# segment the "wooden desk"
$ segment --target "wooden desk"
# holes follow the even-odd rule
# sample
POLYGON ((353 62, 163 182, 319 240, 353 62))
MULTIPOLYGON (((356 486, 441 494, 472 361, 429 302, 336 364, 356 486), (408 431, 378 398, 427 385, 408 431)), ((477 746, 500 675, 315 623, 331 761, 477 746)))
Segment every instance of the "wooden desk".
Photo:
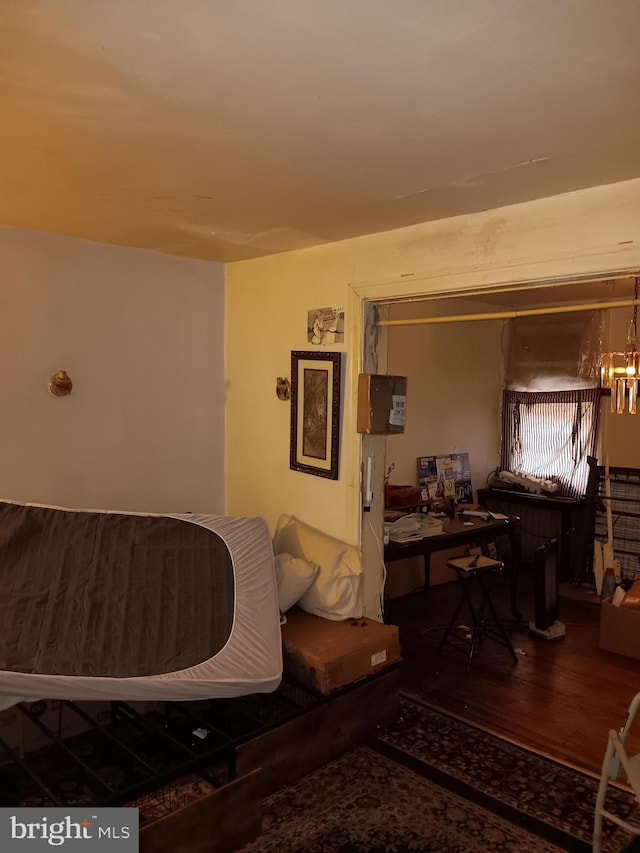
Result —
POLYGON ((424 556, 425 588, 430 587, 430 557, 431 553, 460 545, 476 545, 486 549, 487 544, 501 536, 508 536, 510 545, 511 556, 508 563, 510 582, 510 608, 519 625, 522 620, 522 614, 518 611, 516 602, 520 557, 520 548, 517 519, 499 520, 490 519, 486 521, 476 517, 465 517, 464 521, 458 517, 444 519, 445 532, 404 544, 392 542, 384 546, 384 556, 385 564, 415 556, 424 556))

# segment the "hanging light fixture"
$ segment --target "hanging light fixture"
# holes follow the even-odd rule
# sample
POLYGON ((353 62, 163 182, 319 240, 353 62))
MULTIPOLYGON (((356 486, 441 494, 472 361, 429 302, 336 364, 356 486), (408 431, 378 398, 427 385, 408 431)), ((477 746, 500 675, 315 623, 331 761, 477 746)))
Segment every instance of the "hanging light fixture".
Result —
POLYGON ((630 324, 627 343, 624 352, 613 352, 603 353, 601 359, 601 387, 611 389, 611 412, 620 413, 625 413, 625 402, 628 397, 628 412, 635 415, 637 411, 637 400, 638 382, 640 378, 640 354, 637 343, 637 322, 638 290, 640 279, 636 276, 635 284, 633 312, 630 324))

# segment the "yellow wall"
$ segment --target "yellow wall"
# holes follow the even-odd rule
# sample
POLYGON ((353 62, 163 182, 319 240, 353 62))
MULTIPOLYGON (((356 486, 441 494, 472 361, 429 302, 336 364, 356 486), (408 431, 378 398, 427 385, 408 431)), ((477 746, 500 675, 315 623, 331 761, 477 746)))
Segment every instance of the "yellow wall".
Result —
MULTIPOLYGON (((334 481, 289 470, 290 403, 280 401, 276 395, 276 377, 291 377, 291 350, 312 348, 307 342, 307 309, 327 307, 347 308, 348 288, 344 273, 343 258, 312 250, 228 265, 226 275, 226 293, 232 297, 226 315, 227 343, 226 357, 227 367, 226 459, 230 467, 226 481, 227 513, 264 516, 274 526, 281 512, 292 513, 341 538, 354 541, 354 491, 357 487, 357 443, 349 439, 355 427, 349 381, 343 388, 340 480, 334 481)), ((345 345, 330 346, 330 351, 345 351, 345 345)), ((344 335, 353 338, 353 333, 348 329, 344 335)))
POLYGON ((1 429, 3 450, 0 471, 1 498, 76 507, 161 512, 224 512, 224 321, 224 278, 222 265, 18 229, 0 229, 0 258, 2 262, 0 355, 3 368, 1 429), (48 379, 59 370, 67 370, 74 384, 71 396, 56 399, 48 390, 48 379))
MULTIPOLYGON (((356 431, 356 384, 360 361, 360 298, 383 299, 423 293, 452 292, 480 287, 640 268, 640 183, 639 179, 466 216, 425 224, 300 251, 230 264, 226 270, 227 387, 226 508, 229 513, 264 515, 273 528, 280 513, 292 513, 351 543, 360 543, 360 437, 356 431), (290 350, 306 347, 306 310, 325 305, 347 309, 346 368, 342 416, 340 480, 328 481, 289 470, 289 405, 275 398, 276 376, 289 376, 290 350)), ((373 612, 379 591, 373 583, 364 604, 373 612)))

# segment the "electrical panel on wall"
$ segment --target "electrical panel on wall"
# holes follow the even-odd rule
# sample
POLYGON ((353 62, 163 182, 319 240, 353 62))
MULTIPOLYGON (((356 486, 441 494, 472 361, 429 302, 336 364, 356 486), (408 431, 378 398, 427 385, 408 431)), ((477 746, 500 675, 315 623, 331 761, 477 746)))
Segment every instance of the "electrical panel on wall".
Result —
POLYGON ((358 390, 357 431, 362 434, 379 435, 395 434, 404 432, 406 412, 407 377, 372 374, 359 374, 358 390))

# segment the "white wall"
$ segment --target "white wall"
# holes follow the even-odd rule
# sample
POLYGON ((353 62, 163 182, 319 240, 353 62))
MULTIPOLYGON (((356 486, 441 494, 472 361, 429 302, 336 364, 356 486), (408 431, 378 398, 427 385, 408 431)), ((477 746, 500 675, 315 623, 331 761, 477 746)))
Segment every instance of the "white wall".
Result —
MULTIPOLYGON (((408 376, 407 420, 403 434, 388 436, 386 444, 386 465, 395 465, 389 481, 396 484, 417 484, 417 457, 468 452, 474 496, 486 485, 487 475, 499 465, 500 407, 503 374, 502 339, 502 321, 481 321, 389 327, 387 343, 388 351, 387 373, 408 376)), ((467 302, 435 300, 427 302, 414 302, 390 306, 389 320, 488 312, 492 306, 467 302)))
POLYGON ((15 229, 0 229, 1 307, 0 359, 3 366, 1 434, 3 451, 0 467, 0 497, 70 506, 146 511, 224 511, 224 271, 222 265, 15 229), (70 396, 56 399, 48 390, 48 379, 59 370, 67 370, 75 386, 70 396))
MULTIPOLYGON (((349 542, 360 544, 360 437, 356 431, 356 392, 360 358, 360 300, 392 298, 428 293, 453 293, 485 286, 511 286, 515 283, 640 268, 640 179, 436 222, 295 252, 229 264, 226 277, 227 369, 227 512, 263 515, 273 527, 280 512, 292 513, 349 542), (307 347, 305 335, 307 309, 329 305, 345 307, 347 332, 344 348, 347 354, 341 436, 342 442, 340 481, 328 481, 289 470, 289 405, 275 398, 275 377, 289 375, 290 350, 307 347)), ((377 579, 366 592, 365 606, 371 614, 377 611, 380 588, 377 579)), ((380 567, 365 564, 365 570, 380 578, 380 567)))

